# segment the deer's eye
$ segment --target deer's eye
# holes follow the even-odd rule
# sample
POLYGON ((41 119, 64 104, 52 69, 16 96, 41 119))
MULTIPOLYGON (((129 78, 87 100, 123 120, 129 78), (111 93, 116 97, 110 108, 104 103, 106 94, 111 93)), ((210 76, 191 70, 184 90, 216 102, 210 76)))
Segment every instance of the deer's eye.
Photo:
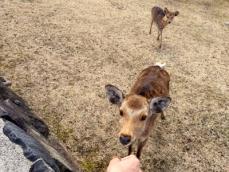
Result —
POLYGON ((123 112, 124 111, 120 110, 120 116, 123 116, 123 112))
POLYGON ((146 115, 142 115, 140 118, 141 122, 142 121, 146 120, 147 116, 146 115))

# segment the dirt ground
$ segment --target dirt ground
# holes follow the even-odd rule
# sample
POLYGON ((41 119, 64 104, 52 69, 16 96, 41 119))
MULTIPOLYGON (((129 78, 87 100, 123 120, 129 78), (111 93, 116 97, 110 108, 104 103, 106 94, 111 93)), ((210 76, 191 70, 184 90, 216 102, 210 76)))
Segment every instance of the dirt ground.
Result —
POLYGON ((32 109, 46 121, 55 135, 62 140, 68 149, 86 172, 97 172, 104 171, 113 155, 125 156, 127 151, 119 142, 117 136, 119 125, 118 108, 109 104, 104 94, 104 85, 110 83, 118 86, 127 92, 141 70, 156 62, 162 62, 167 64, 166 70, 171 74, 171 89, 172 105, 166 110, 166 121, 158 120, 149 140, 143 151, 142 161, 142 168, 145 172, 196 171, 229 171, 229 71, 229 27, 223 24, 229 20, 229 0, 106 0, 0 0, 0 75, 5 76, 13 82, 12 89, 28 101, 32 109), (158 50, 158 43, 156 39, 156 29, 154 25, 152 35, 148 35, 150 22, 150 10, 155 4, 173 10, 180 10, 180 15, 163 31, 163 42, 162 49, 158 50))

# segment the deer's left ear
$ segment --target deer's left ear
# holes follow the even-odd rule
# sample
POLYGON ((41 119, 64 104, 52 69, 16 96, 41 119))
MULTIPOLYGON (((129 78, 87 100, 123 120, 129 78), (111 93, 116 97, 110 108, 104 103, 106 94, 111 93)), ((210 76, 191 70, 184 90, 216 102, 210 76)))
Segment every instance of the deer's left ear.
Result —
POLYGON ((169 12, 167 8, 165 6, 164 11, 165 14, 169 12))
POLYGON ((176 11, 175 14, 175 16, 178 16, 179 15, 179 11, 176 11))
POLYGON ((171 101, 171 98, 169 97, 155 97, 157 98, 153 98, 150 102, 150 110, 151 114, 154 113, 159 113, 165 110, 169 105, 171 101))

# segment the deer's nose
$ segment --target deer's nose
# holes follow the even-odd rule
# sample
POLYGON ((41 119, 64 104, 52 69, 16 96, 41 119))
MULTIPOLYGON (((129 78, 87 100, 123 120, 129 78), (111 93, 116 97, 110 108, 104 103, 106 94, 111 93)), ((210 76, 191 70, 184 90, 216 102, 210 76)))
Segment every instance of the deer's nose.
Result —
POLYGON ((119 137, 120 142, 124 145, 128 145, 126 144, 130 143, 131 139, 131 137, 132 136, 128 135, 121 134, 120 139, 119 137))

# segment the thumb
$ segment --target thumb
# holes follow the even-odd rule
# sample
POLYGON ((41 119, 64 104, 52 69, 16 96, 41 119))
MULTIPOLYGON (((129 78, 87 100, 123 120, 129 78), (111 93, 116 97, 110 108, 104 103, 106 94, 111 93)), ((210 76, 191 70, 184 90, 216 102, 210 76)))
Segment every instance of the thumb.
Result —
POLYGON ((114 158, 111 160, 107 169, 107 172, 109 172, 111 167, 121 161, 120 160, 120 159, 116 157, 117 158, 114 158))

